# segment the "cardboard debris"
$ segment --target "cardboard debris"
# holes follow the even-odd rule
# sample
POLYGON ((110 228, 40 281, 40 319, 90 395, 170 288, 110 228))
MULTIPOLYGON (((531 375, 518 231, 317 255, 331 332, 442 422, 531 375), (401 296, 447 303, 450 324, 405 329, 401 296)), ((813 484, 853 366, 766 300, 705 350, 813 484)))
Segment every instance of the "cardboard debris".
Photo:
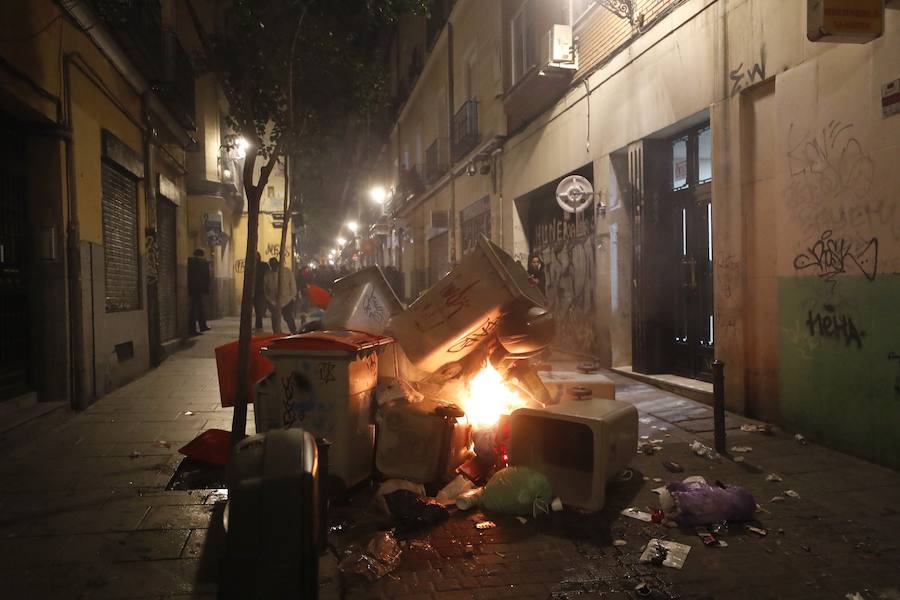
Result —
POLYGON ((664 566, 681 570, 691 549, 690 546, 667 540, 661 540, 654 538, 649 541, 640 557, 640 562, 645 563, 660 564, 664 566))

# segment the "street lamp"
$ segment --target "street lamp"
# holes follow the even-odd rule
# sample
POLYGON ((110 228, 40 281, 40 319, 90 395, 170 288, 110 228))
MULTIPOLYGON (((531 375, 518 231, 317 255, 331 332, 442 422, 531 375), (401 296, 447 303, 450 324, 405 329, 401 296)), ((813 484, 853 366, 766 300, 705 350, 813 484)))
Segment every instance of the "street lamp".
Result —
POLYGON ((337 243, 339 247, 342 247, 347 243, 345 238, 341 237, 337 237, 336 240, 337 243))
POLYGON ((346 226, 354 235, 358 232, 359 226, 355 221, 351 221, 347 223, 346 222, 346 226))
POLYGON ((376 185, 370 189, 369 193, 372 200, 378 204, 384 204, 387 197, 387 191, 384 187, 380 185, 376 185))

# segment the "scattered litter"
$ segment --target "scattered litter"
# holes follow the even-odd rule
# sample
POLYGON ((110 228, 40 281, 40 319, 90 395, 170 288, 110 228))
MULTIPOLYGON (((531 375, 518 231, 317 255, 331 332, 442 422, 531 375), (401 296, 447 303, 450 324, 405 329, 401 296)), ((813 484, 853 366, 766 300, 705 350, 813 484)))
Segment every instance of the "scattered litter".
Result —
POLYGON ((475 524, 476 529, 483 530, 495 528, 497 524, 492 521, 482 521, 475 524))
POLYGON ((660 430, 658 431, 668 431, 668 427, 664 426, 660 426, 658 429, 660 430))
POLYGON ((398 567, 402 552, 392 532, 381 532, 371 539, 364 551, 357 546, 349 546, 345 552, 345 556, 340 562, 338 567, 341 572, 347 574, 356 574, 364 577, 372 581, 376 580, 393 571, 398 567))
POLYGON ((640 562, 645 563, 651 563, 681 570, 691 549, 690 546, 667 540, 661 540, 654 538, 649 541, 640 557, 640 562))
POLYGON ((171 447, 171 443, 167 441, 161 440, 157 440, 152 443, 152 446, 156 448, 169 448, 171 447))
POLYGON ((476 488, 463 493, 456 500, 456 505, 459 510, 468 510, 478 505, 483 493, 483 488, 476 488))
POLYGON ((665 513, 662 509, 658 508, 652 511, 651 518, 651 522, 658 524, 663 523, 666 519, 665 513))
POLYGON ((553 497, 550 483, 544 475, 532 469, 524 467, 507 467, 495 473, 484 487, 484 492, 481 499, 481 504, 486 510, 508 514, 535 517, 539 514, 549 512, 549 506, 553 497))
POLYGON ((561 498, 557 497, 551 503, 550 507, 553 512, 561 512, 563 509, 563 504, 561 498))
POLYGON ((423 540, 409 540, 409 548, 412 550, 422 551, 429 552, 433 551, 434 549, 430 542, 423 540))
POLYGON ((671 461, 663 462, 663 467, 667 470, 674 473, 680 473, 684 471, 684 469, 679 463, 671 461))
POLYGON ((435 497, 437 501, 446 506, 455 504, 459 497, 465 493, 471 491, 475 486, 469 479, 462 475, 459 475, 439 491, 435 497))
POLYGON ((638 419, 640 423, 648 424, 652 422, 652 419, 647 417, 643 417, 638 419))
POLYGON ((527 524, 528 520, 528 519, 524 517, 519 516, 515 518, 522 524, 527 524))
POLYGON ((637 448, 637 451, 647 456, 652 456, 655 452, 655 448, 651 443, 644 441, 646 442, 640 442, 637 448))
POLYGON ((733 458, 733 462, 737 463, 741 463, 745 462, 745 457, 743 456, 737 456, 733 458))
POLYGON ((652 478, 652 481, 658 483, 664 481, 660 478, 652 478))
POLYGON ((733 446, 730 450, 731 452, 736 453, 747 453, 753 451, 752 447, 746 446, 733 446))
POLYGON ((645 440, 649 440, 650 436, 648 435, 642 435, 641 434, 640 439, 645 440))
POLYGON ((141 452, 137 451, 134 451, 130 453, 129 457, 132 459, 134 459, 139 458, 143 456, 141 452))
POLYGON ((627 544, 626 540, 621 539, 617 539, 613 541, 613 546, 618 547, 626 546, 627 544))
POLYGON ((663 448, 664 447, 657 445, 655 445, 651 448, 655 451, 661 451, 663 448))
POLYGON ((619 514, 642 521, 647 522, 652 522, 652 516, 651 514, 637 509, 633 507, 623 509, 619 514))
POLYGON ((495 551, 494 554, 501 558, 505 558, 506 557, 506 553, 495 551))
POLYGON ((194 413, 193 411, 185 411, 183 414, 187 416, 191 416, 195 414, 194 413))
POLYGON ((864 596, 858 592, 853 592, 851 593, 847 593, 844 597, 848 600, 865 600, 864 596))
POLYGON ((798 499, 800 498, 800 494, 793 490, 784 490, 783 495, 794 499, 798 499))
POLYGON ((742 424, 740 428, 741 431, 748 432, 762 433, 770 435, 773 433, 773 427, 769 424, 742 424))
POLYGON ((410 491, 419 496, 426 496, 424 485, 401 479, 390 479, 383 482, 379 487, 376 493, 375 501, 384 513, 389 513, 390 511, 385 500, 385 496, 395 491, 402 489, 410 491))
POLYGON ((717 460, 721 457, 716 451, 700 442, 701 441, 694 440, 690 445, 690 449, 699 456, 703 456, 712 460, 717 460))
POLYGON ((432 498, 423 497, 407 489, 400 489, 383 496, 389 511, 396 521, 398 526, 402 530, 410 530, 425 526, 434 525, 448 518, 449 514, 447 508, 432 498))
POLYGON ((786 501, 784 496, 775 496, 771 498, 770 502, 775 503, 786 501))
POLYGON ((674 502, 674 509, 668 516, 683 526, 707 525, 724 521, 742 522, 751 520, 755 511, 756 503, 751 493, 742 487, 723 484, 719 482, 714 486, 699 482, 669 483, 666 487, 674 502))
POLYGON ((764 529, 749 525, 745 525, 745 529, 760 536, 760 537, 764 537, 767 535, 767 531, 764 529))
POLYGON ((664 440, 662 439, 651 439, 650 442, 651 444, 658 445, 664 443, 664 440))
POLYGON ((766 476, 766 481, 771 482, 782 482, 783 478, 779 475, 774 473, 771 473, 766 476))
POLYGON ((696 528, 695 531, 705 546, 712 547, 726 547, 729 545, 724 540, 720 540, 710 531, 700 528, 696 528))
POLYGON ((475 552, 475 549, 473 544, 469 543, 467 544, 466 544, 464 548, 464 552, 466 556, 474 556, 475 552))
POLYGON ((803 435, 798 433, 794 437, 795 440, 802 445, 806 445, 809 443, 803 435))

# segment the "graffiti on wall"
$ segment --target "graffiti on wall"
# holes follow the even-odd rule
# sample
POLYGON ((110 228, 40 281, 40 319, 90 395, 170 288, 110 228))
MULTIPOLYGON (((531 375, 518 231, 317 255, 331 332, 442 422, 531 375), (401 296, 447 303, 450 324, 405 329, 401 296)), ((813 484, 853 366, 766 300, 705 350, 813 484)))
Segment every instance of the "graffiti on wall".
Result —
POLYGON ((862 341, 866 334, 865 331, 858 330, 854 323, 852 316, 838 312, 834 305, 826 303, 822 308, 824 312, 809 310, 806 324, 810 337, 820 337, 837 341, 848 347, 854 346, 858 349, 862 349, 862 341))
POLYGON ((735 68, 729 71, 729 80, 733 83, 729 95, 733 96, 743 89, 766 79, 766 58, 765 47, 763 47, 760 53, 760 57, 759 61, 752 63, 749 67, 745 67, 745 63, 741 63, 735 68))
POLYGON ((832 291, 837 283, 835 276, 853 271, 859 271, 870 281, 874 281, 877 274, 878 260, 878 238, 871 238, 861 249, 855 250, 853 242, 842 237, 835 236, 831 230, 825 230, 816 241, 803 252, 795 256, 793 264, 798 271, 811 270, 830 283, 832 291))

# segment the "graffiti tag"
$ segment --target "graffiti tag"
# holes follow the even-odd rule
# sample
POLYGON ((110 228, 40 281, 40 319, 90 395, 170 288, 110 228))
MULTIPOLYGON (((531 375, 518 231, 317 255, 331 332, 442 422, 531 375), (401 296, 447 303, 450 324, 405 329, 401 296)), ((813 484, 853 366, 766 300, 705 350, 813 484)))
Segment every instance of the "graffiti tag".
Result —
POLYGON ((337 364, 330 362, 320 362, 318 365, 319 379, 322 384, 327 384, 336 380, 334 372, 337 364))
POLYGON ((245 259, 238 259, 234 261, 234 271, 239 274, 244 272, 245 268, 245 259))
POLYGON ((472 300, 468 295, 469 290, 478 284, 481 280, 476 280, 464 288, 457 288, 455 283, 451 283, 441 290, 440 294, 444 301, 444 306, 453 310, 445 316, 445 322, 462 310, 470 306, 472 300))
POLYGON ((765 50, 761 50, 761 57, 759 62, 753 64, 750 68, 745 71, 743 62, 738 65, 739 66, 729 72, 729 79, 732 83, 730 95, 734 95, 742 89, 760 81, 764 81, 766 77, 765 50))
POLYGON ((796 256, 793 262, 795 269, 802 270, 813 268, 818 271, 818 276, 831 283, 833 289, 836 282, 834 278, 838 275, 846 273, 848 269, 854 265, 869 281, 873 281, 877 275, 878 255, 878 240, 873 238, 859 251, 853 252, 853 243, 843 238, 833 237, 832 230, 825 230, 817 241, 804 252, 796 256))
POLYGON ((810 336, 828 338, 844 343, 845 348, 855 344, 858 349, 862 349, 862 340, 866 335, 865 331, 858 331, 851 316, 844 314, 837 314, 834 306, 830 304, 823 304, 824 314, 817 311, 814 315, 812 310, 808 310, 808 317, 805 323, 810 336))
POLYGON ((374 288, 370 288, 368 292, 365 293, 362 306, 363 312, 369 319, 378 323, 383 323, 386 319, 386 311, 375 292, 374 288))
POLYGON ((499 319, 495 318, 488 318, 484 323, 467 334, 461 339, 452 345, 447 350, 448 353, 457 353, 477 345, 492 335, 498 325, 499 319))

